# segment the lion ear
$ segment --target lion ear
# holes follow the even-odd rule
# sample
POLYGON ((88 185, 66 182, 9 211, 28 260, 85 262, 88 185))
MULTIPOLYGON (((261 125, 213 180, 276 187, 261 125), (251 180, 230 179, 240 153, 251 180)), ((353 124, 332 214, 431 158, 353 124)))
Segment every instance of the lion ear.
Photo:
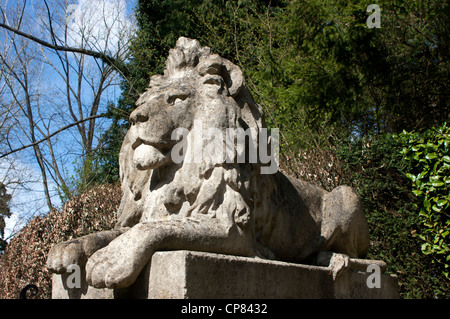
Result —
POLYGON ((197 69, 200 75, 211 74, 216 74, 221 75, 227 87, 229 94, 234 98, 238 95, 241 89, 244 84, 244 78, 242 73, 239 67, 228 60, 224 59, 216 54, 211 54, 205 59, 201 60, 199 64, 197 65, 197 69))
POLYGON ((226 84, 230 95, 234 98, 238 95, 241 89, 244 84, 244 77, 242 73, 242 72, 238 66, 229 61, 224 59, 223 62, 222 62, 226 69, 226 74, 224 74, 224 80, 226 84))

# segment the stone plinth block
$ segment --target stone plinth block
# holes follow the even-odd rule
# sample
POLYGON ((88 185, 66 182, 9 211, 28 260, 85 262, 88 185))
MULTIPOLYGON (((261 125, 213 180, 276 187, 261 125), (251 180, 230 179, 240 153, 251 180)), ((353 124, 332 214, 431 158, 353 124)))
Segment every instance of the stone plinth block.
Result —
MULTIPOLYGON (((347 269, 334 279, 332 267, 306 265, 259 259, 190 251, 169 251, 154 253, 151 262, 143 271, 133 286, 123 289, 98 289, 88 286, 84 280, 84 271, 81 271, 81 282, 80 288, 68 288, 67 281, 74 282, 68 278, 72 274, 53 275, 53 298, 83 299, 88 298, 106 299, 119 298, 162 299, 203 298, 316 298, 398 298, 398 286, 396 276, 383 273, 383 266, 379 272, 366 271, 370 261, 357 259, 351 259, 347 269)), ((372 264, 384 264, 374 260, 372 264)))

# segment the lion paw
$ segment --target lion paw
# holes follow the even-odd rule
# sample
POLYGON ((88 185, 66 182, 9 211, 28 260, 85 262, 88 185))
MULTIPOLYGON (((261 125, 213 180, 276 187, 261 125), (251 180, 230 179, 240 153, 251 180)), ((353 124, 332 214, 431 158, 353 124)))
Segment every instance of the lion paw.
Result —
POLYGON ((315 261, 315 264, 319 266, 323 266, 327 267, 331 270, 331 274, 334 280, 335 280, 344 274, 348 270, 350 269, 350 259, 348 255, 339 253, 335 253, 328 251, 322 251, 317 254, 315 261))
POLYGON ((86 266, 86 279, 88 284, 97 288, 123 288, 132 284, 140 273, 141 267, 137 266, 136 259, 137 255, 133 254, 133 250, 121 245, 122 241, 118 240, 112 242, 109 246, 99 250, 89 257, 86 266))
POLYGON ((333 253, 333 255, 331 258, 330 263, 330 267, 332 270, 333 280, 335 280, 340 277, 346 272, 349 270, 350 266, 350 259, 348 255, 337 253, 333 253))
POLYGON ((51 248, 48 255, 47 264, 48 269, 52 272, 60 274, 66 272, 69 265, 77 264, 78 265, 85 265, 87 258, 81 241, 76 239, 76 240, 69 241, 58 244, 51 248))

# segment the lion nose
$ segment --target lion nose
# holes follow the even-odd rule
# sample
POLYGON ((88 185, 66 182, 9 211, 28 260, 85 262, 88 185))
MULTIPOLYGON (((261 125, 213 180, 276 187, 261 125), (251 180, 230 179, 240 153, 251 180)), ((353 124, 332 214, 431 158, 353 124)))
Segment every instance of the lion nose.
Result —
POLYGON ((132 112, 130 116, 130 122, 133 124, 145 122, 149 120, 148 111, 146 105, 142 105, 132 112))

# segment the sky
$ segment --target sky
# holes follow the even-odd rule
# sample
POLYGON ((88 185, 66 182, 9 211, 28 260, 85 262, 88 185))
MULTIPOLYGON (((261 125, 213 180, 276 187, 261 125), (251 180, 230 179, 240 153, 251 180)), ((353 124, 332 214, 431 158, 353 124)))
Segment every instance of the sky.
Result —
MULTIPOLYGON (((7 188, 8 193, 12 195, 10 206, 12 214, 11 217, 6 219, 5 238, 8 239, 19 230, 28 222, 30 217, 40 214, 48 210, 46 204, 44 192, 41 180, 41 173, 31 165, 20 161, 20 159, 14 160, 14 169, 11 169, 10 164, 4 161, 0 163, 0 178, 5 184, 9 184, 7 188), (15 183, 15 181, 23 181, 26 183, 15 183)), ((50 183, 50 187, 54 196, 56 206, 60 204, 56 192, 56 184, 50 183)))
MULTIPOLYGON (((75 0, 67 8, 66 15, 69 39, 68 44, 75 47, 86 42, 91 49, 105 52, 112 55, 116 54, 121 49, 118 43, 130 35, 123 32, 133 24, 133 17, 130 17, 137 0, 130 1, 122 0, 75 0)), ((6 159, 0 159, 0 180, 10 184, 7 187, 8 194, 12 194, 11 207, 12 216, 6 219, 5 238, 8 238, 26 224, 34 215, 45 215, 48 211, 43 190, 41 173, 32 154, 32 148, 19 152, 6 159), (13 183, 20 180, 23 184, 13 183)), ((55 143, 65 172, 69 175, 75 171, 78 142, 73 137, 77 134, 69 130, 55 136, 55 143)), ((54 97, 64 92, 65 84, 58 75, 57 70, 48 69, 44 66, 40 71, 39 78, 43 84, 36 94, 47 94, 54 97)), ((118 85, 112 85, 103 95, 102 107, 105 108, 108 103, 116 101, 121 92, 118 85)), ((54 120, 50 131, 55 131, 65 123, 62 115, 54 113, 58 106, 53 106, 48 108, 49 113, 43 118, 54 119, 61 115, 60 121, 54 120)), ((59 206, 61 202, 57 192, 57 185, 50 181, 49 185, 54 206, 59 206)), ((27 8, 29 16, 37 16, 39 12, 35 11, 36 3, 42 4, 41 0, 27 1, 27 8)), ((12 1, 0 0, 0 5, 7 3, 10 9, 17 5, 18 0, 12 1)), ((87 105, 92 99, 92 94, 86 88, 83 92, 87 105)), ((95 69, 96 62, 92 59, 88 59, 86 67, 95 69)), ((95 84, 95 71, 84 79, 95 84)), ((56 55, 51 56, 50 51, 44 49, 43 53, 49 52, 48 59, 56 61, 56 55)), ((49 0, 50 4, 58 2, 62 3, 62 0, 49 0)), ((108 124, 104 120, 103 129, 108 124)))
MULTIPOLYGON (((127 2, 124 0, 80 0, 74 4, 68 6, 68 15, 67 17, 69 33, 69 46, 78 47, 86 41, 91 49, 99 51, 105 51, 109 54, 114 55, 120 50, 119 43, 121 42, 121 38, 130 36, 128 34, 124 34, 124 30, 130 30, 129 25, 132 23, 127 16, 127 2), (105 32, 106 29, 110 32, 105 32)), ((128 0, 128 6, 133 5, 128 0)))

